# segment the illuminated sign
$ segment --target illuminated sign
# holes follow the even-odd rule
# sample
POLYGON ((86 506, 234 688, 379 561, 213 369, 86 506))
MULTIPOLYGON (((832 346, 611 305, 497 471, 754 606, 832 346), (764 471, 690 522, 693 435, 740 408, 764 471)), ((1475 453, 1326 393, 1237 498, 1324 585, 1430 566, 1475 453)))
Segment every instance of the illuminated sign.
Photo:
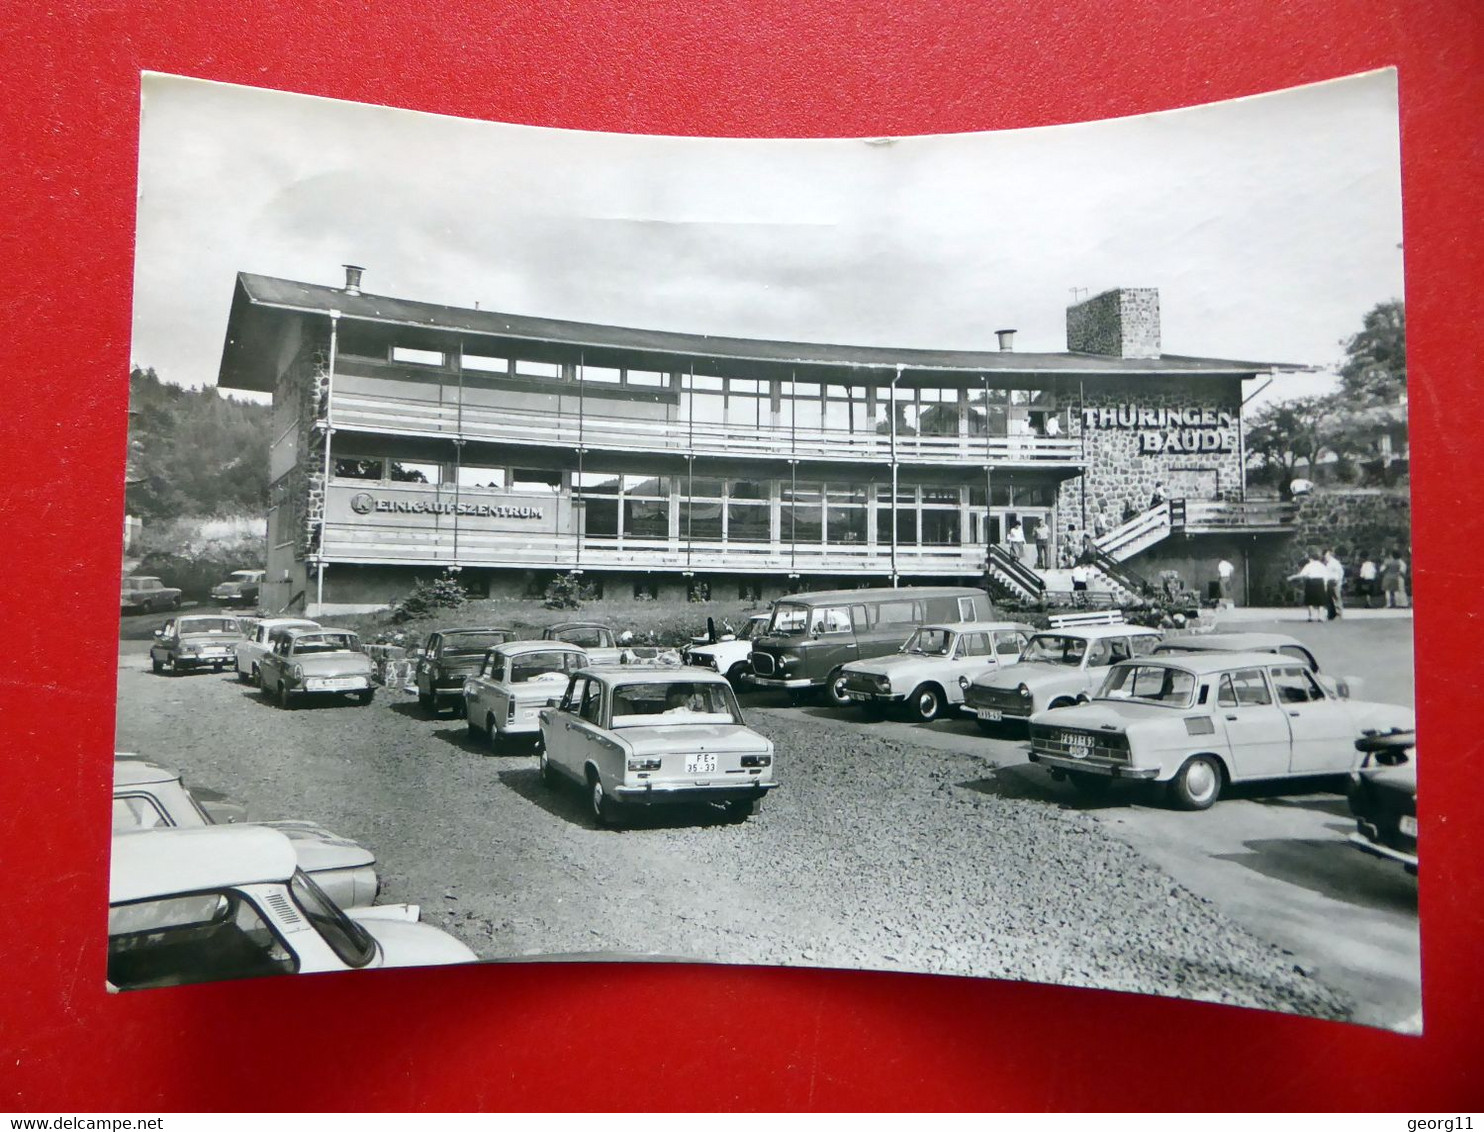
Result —
POLYGON ((1147 408, 1124 404, 1082 409, 1084 430, 1126 430, 1139 432, 1139 454, 1178 453, 1228 453, 1237 451, 1237 419, 1234 413, 1207 407, 1147 408))
POLYGON ((543 507, 524 504, 491 504, 460 501, 383 499, 366 492, 359 492, 350 498, 350 508, 360 515, 382 512, 508 518, 543 519, 543 507))

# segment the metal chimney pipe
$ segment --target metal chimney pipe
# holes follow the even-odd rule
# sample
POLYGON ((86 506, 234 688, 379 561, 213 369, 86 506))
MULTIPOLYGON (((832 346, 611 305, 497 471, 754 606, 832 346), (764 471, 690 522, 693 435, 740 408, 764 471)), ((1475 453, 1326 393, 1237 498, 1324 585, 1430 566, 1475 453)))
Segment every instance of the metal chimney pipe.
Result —
POLYGON ((995 332, 998 338, 999 349, 1002 351, 1013 351, 1014 347, 1013 341, 1016 329, 1002 329, 995 332))
POLYGON ((349 264, 343 264, 346 273, 345 292, 350 295, 359 295, 362 276, 364 268, 360 266, 349 264))

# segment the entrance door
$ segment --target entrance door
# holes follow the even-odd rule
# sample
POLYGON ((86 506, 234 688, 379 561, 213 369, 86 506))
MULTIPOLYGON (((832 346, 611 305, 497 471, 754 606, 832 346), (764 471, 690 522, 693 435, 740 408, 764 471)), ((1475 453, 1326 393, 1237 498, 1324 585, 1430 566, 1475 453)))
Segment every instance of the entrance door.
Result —
POLYGON ((1039 543, 1035 537, 1038 528, 1042 523, 1046 524, 1048 536, 1052 532, 1050 508, 1020 508, 1013 513, 1020 519, 1027 546, 1025 561, 1031 567, 1041 569, 1054 568, 1057 563, 1055 538, 1050 536, 1045 543, 1039 543), (1045 546, 1046 561, 1043 567, 1040 556, 1043 552, 1038 549, 1045 546))

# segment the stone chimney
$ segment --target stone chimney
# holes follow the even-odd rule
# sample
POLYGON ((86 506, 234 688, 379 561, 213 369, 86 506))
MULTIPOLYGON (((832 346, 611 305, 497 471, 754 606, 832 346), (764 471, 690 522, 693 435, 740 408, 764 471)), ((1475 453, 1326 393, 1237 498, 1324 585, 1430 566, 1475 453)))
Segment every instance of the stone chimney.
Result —
POLYGON ((1161 334, 1158 290, 1153 288, 1120 288, 1107 291, 1069 307, 1066 313, 1067 349, 1072 352, 1140 359, 1158 358, 1161 354, 1161 334))
POLYGON ((358 265, 344 264, 346 274, 345 293, 352 296, 361 294, 360 287, 364 268, 358 265))
POLYGON ((1014 348, 1014 335, 1018 332, 1014 329, 1002 329, 995 331, 997 336, 1000 351, 1012 352, 1014 348))

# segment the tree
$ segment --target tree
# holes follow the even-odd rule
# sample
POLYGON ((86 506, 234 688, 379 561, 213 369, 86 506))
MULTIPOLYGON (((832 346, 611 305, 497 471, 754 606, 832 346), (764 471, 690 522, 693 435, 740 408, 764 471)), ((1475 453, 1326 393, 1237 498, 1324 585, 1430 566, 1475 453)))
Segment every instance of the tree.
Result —
POLYGON ((1339 410, 1340 402, 1335 396, 1314 396, 1266 405, 1255 414, 1247 428, 1246 445, 1249 459, 1255 458, 1274 480, 1282 498, 1291 499, 1290 485, 1301 460, 1311 474, 1320 454, 1328 447, 1326 429, 1339 410))
POLYGON ((1364 316, 1362 330, 1344 342, 1345 358, 1339 369, 1342 392, 1352 403, 1361 405, 1394 404, 1406 393, 1405 308, 1401 299, 1378 304, 1364 316))

